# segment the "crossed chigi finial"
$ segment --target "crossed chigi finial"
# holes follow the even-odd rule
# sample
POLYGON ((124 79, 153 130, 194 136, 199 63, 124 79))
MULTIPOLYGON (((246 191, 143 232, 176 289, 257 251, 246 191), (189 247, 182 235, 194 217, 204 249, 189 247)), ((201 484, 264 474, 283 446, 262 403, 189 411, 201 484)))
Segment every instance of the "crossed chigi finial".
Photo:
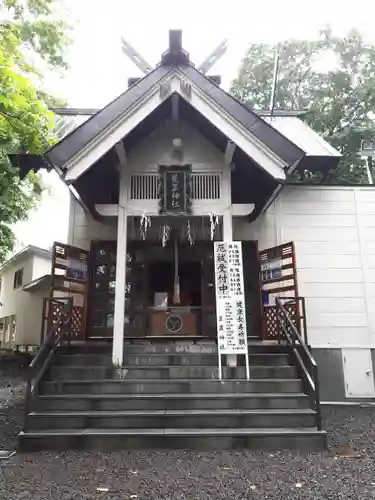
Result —
MULTIPOLYGON (((169 48, 162 56, 162 63, 172 62, 179 59, 184 60, 185 63, 189 63, 189 55, 182 47, 182 30, 170 30, 169 35, 169 48)), ((124 38, 122 38, 122 49, 124 53, 145 75, 149 73, 154 69, 138 51, 124 38)), ((197 68, 201 73, 206 74, 212 67, 225 53, 228 47, 228 40, 224 39, 204 60, 197 68)), ((129 78, 129 86, 135 83, 139 78, 129 78)), ((220 77, 209 77, 214 80, 220 77)))

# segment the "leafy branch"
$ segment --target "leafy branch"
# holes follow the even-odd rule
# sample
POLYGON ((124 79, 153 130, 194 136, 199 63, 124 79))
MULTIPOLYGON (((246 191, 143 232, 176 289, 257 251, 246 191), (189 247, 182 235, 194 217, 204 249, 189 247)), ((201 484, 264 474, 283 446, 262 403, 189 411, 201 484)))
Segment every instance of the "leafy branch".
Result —
MULTIPOLYGON (((326 177, 325 182, 336 183, 368 183, 363 159, 359 155, 361 140, 372 137, 374 128, 375 90, 375 45, 364 41, 358 32, 353 31, 344 37, 335 37, 330 29, 325 29, 315 41, 286 40, 282 44, 279 66, 279 74, 275 109, 294 109, 305 110, 304 120, 344 155, 340 165, 326 177), (319 62, 328 61, 325 68, 319 62)), ((231 93, 254 109, 268 109, 271 97, 273 66, 276 47, 265 44, 250 44, 239 71, 238 77, 232 82, 231 93)), ((309 182, 316 182, 315 175, 308 175, 309 182)))

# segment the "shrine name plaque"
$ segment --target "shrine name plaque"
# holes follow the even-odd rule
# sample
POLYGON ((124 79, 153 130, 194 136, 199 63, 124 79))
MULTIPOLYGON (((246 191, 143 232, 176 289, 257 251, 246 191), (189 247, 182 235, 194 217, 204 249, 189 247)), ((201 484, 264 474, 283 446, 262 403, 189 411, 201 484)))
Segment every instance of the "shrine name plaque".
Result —
POLYGON ((165 174, 165 208, 167 212, 186 212, 186 171, 167 171, 165 174))
POLYGON ((190 213, 190 189, 189 178, 191 166, 171 166, 170 167, 160 166, 160 184, 159 195, 160 213, 174 215, 190 213))

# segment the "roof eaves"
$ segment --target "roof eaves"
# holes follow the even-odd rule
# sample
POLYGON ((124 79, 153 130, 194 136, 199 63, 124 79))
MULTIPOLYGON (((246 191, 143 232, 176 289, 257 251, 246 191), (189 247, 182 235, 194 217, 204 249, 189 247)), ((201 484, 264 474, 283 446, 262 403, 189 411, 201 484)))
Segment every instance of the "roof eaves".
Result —
POLYGON ((0 267, 0 273, 2 273, 8 266, 16 263, 20 259, 30 253, 32 255, 38 255, 42 257, 48 258, 52 258, 52 252, 46 249, 32 245, 28 245, 18 252, 12 256, 5 262, 0 267))
POLYGON ((156 85, 171 71, 171 67, 158 66, 154 70, 138 81, 132 86, 106 106, 81 124, 67 135, 59 142, 47 151, 45 155, 53 166, 62 167, 66 163, 114 121, 118 118, 130 107, 147 93, 152 87, 156 85))
POLYGON ((48 283, 51 278, 51 275, 49 274, 45 274, 47 275, 43 275, 29 282, 23 286, 23 290, 25 291, 29 291, 44 282, 48 283))
POLYGON ((179 69, 183 74, 216 102, 235 119, 240 123, 288 165, 292 165, 303 157, 305 153, 298 147, 270 125, 255 112, 250 109, 246 105, 229 94, 192 66, 180 66, 179 69))
POLYGON ((245 102, 246 107, 256 114, 261 117, 269 117, 273 116, 278 117, 299 117, 305 115, 307 112, 307 110, 296 110, 278 109, 271 112, 270 110, 259 109, 254 109, 249 106, 248 107, 245 102))

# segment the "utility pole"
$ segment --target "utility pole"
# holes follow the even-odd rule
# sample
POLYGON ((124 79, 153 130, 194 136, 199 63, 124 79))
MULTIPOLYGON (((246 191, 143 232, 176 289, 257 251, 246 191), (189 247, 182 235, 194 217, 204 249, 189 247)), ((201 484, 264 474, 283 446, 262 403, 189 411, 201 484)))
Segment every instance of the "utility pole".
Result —
POLYGON ((271 95, 270 110, 270 115, 272 119, 272 115, 273 117, 276 102, 277 92, 277 86, 279 70, 280 51, 280 47, 281 46, 277 45, 275 53, 274 71, 273 78, 273 82, 271 95))
POLYGON ((366 167, 369 184, 373 185, 373 179, 372 175, 373 169, 373 157, 368 155, 366 163, 366 167))
POLYGON ((363 140, 361 143, 361 147, 360 154, 361 156, 366 158, 366 171, 368 179, 368 183, 372 185, 374 184, 373 179, 373 158, 375 154, 375 140, 363 140))

